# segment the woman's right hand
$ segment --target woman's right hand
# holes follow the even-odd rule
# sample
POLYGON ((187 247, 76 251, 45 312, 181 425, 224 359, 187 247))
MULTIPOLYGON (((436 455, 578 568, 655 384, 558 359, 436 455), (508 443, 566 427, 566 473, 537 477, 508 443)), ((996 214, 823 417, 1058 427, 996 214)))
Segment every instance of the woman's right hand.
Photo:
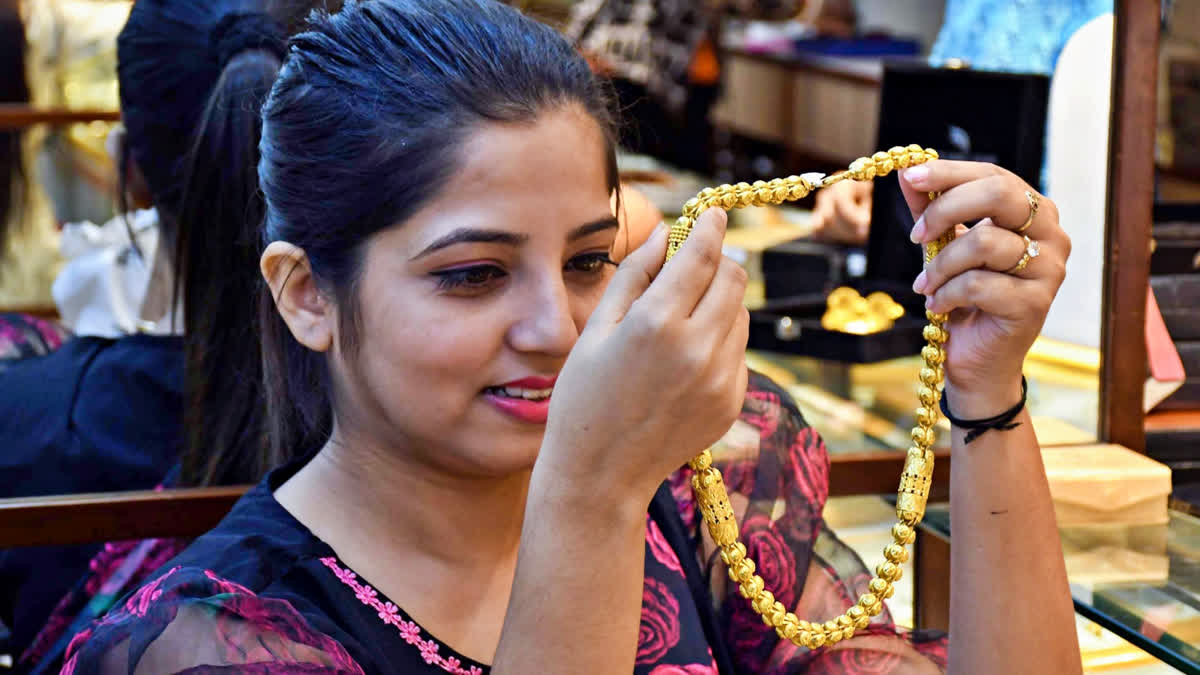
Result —
POLYGON ((727 220, 725 212, 711 208, 698 218, 691 235, 671 261, 664 266, 667 226, 659 226, 650 239, 622 262, 561 371, 551 399, 549 420, 534 476, 555 481, 559 489, 577 487, 594 491, 599 483, 612 499, 622 490, 643 509, 663 479, 725 434, 740 413, 747 384, 745 358, 749 317, 743 303, 747 279, 744 270, 721 253, 727 220))

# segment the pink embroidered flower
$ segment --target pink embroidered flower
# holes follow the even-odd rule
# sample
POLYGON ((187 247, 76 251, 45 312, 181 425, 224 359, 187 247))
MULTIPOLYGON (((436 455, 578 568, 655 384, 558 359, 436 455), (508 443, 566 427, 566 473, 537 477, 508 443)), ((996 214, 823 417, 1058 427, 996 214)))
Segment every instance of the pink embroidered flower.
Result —
POLYGON ((671 548, 660 528, 654 520, 647 516, 646 541, 654 559, 668 569, 682 574, 682 567, 677 555, 671 548))
POLYGON ((378 594, 376 590, 369 586, 364 585, 356 590, 356 598, 365 604, 370 604, 377 599, 378 594))
POLYGON ((653 664, 661 658, 680 641, 679 603, 665 583, 648 576, 644 583, 642 610, 636 664, 653 664))
POLYGON ((378 613, 379 618, 388 624, 393 625, 397 624, 401 620, 399 617, 399 608, 394 604, 390 602, 386 602, 378 613))
POLYGON ((417 647, 423 659, 427 664, 436 666, 453 675, 482 675, 482 670, 474 666, 464 670, 460 660, 454 657, 443 657, 439 654, 440 644, 434 639, 425 640, 421 638, 419 625, 401 618, 398 607, 392 603, 379 600, 377 591, 357 580, 357 575, 347 568, 342 568, 333 556, 319 559, 341 582, 354 591, 356 599, 376 611, 378 617, 387 624, 396 626, 402 638, 407 644, 417 647))

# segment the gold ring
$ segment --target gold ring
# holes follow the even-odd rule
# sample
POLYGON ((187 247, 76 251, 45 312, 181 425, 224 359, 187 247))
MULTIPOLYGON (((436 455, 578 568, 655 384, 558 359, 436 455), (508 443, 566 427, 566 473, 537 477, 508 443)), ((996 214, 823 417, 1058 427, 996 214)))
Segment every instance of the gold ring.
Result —
POLYGON ((1015 274, 1020 272, 1026 268, 1031 260, 1040 255, 1040 246, 1038 242, 1030 239, 1028 236, 1022 235, 1026 248, 1021 258, 1012 268, 1008 269, 1005 273, 1010 274, 1015 274))
POLYGON ((1015 230, 1016 234, 1021 234, 1031 226, 1039 209, 1039 202, 1037 196, 1030 190, 1025 191, 1025 195, 1028 201, 1030 209, 1029 216, 1022 226, 1015 230))

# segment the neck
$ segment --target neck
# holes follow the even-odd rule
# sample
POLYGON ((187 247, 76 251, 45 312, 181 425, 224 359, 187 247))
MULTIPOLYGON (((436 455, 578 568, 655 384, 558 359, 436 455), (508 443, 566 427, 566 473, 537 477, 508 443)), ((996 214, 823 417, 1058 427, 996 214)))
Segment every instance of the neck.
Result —
POLYGON ((329 441, 312 461, 276 492, 276 498, 343 556, 356 549, 370 550, 370 555, 392 557, 388 552, 425 558, 429 562, 457 570, 504 567, 501 561, 515 560, 520 539, 530 472, 503 477, 484 477, 455 474, 420 459, 417 454, 379 445, 336 429, 329 441), (331 538, 350 548, 345 553, 331 538))
POLYGON ((275 491, 275 498, 290 512, 336 551, 341 559, 378 590, 402 607, 419 623, 463 654, 490 663, 498 642, 513 583, 530 473, 485 478, 458 475, 419 460, 417 454, 379 445, 335 430, 329 442, 308 465, 275 491))

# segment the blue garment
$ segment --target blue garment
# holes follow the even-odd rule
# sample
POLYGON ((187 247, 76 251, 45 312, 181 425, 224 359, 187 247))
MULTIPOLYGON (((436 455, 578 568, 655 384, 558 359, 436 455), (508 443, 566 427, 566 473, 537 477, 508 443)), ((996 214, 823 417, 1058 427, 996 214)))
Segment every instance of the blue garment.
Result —
MULTIPOLYGON (((180 337, 136 335, 115 340, 92 337, 73 338, 48 355, 16 361, 0 374, 0 497, 20 497, 154 488, 162 482, 175 463, 183 442, 183 343, 180 337)), ((99 545, 0 550, 0 619, 12 629, 11 649, 18 655, 41 628, 56 603, 82 575, 99 545)))
POLYGON ((975 69, 1051 75, 1067 40, 1083 25, 1101 15, 1113 12, 1113 0, 947 0, 942 27, 929 55, 932 65, 940 65, 951 59, 959 58, 975 69))

